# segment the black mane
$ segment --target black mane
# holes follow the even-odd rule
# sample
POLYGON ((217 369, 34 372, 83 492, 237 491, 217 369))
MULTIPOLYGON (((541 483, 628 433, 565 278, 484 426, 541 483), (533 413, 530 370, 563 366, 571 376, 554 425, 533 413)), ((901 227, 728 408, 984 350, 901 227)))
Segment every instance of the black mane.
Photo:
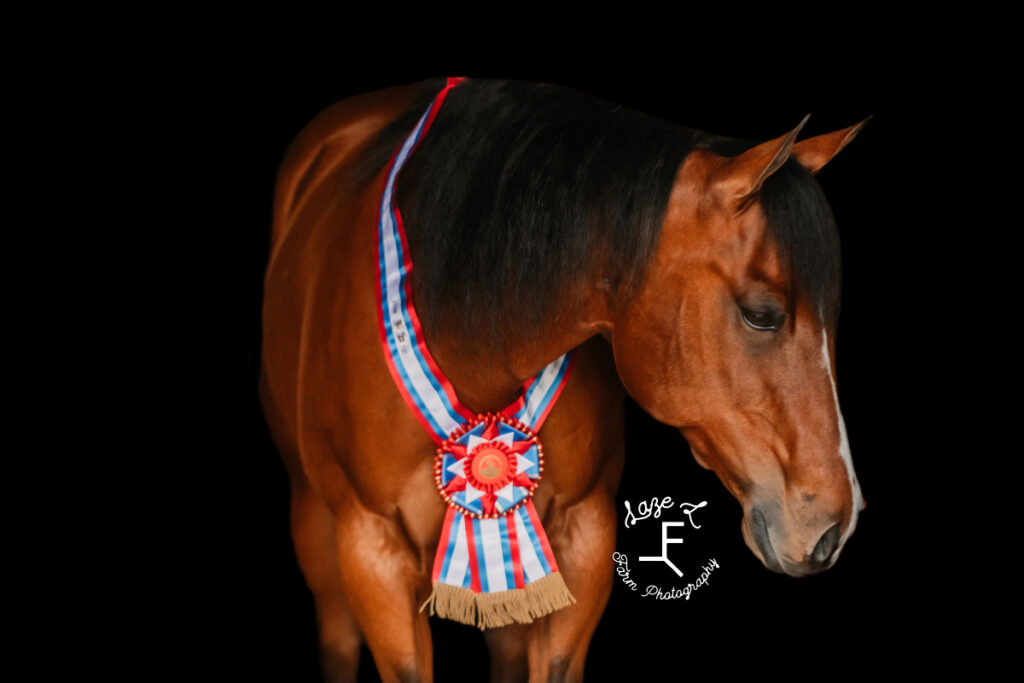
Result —
MULTIPOLYGON (((754 143, 719 138, 623 108, 567 88, 545 84, 471 79, 450 91, 434 123, 398 178, 397 198, 412 251, 415 304, 429 340, 443 326, 455 325, 480 341, 479 350, 500 350, 509 330, 529 333, 540 325, 558 323, 559 305, 579 299, 596 267, 609 266, 610 284, 626 294, 639 284, 656 247, 667 203, 678 168, 692 149, 702 146, 727 155, 739 153, 754 143)), ((824 310, 833 311, 838 300, 838 237, 826 202, 813 177, 792 161, 766 181, 763 192, 769 226, 800 285, 824 310)), ((442 81, 428 81, 406 114, 385 129, 363 159, 364 169, 371 174, 383 166, 441 87, 442 81)))

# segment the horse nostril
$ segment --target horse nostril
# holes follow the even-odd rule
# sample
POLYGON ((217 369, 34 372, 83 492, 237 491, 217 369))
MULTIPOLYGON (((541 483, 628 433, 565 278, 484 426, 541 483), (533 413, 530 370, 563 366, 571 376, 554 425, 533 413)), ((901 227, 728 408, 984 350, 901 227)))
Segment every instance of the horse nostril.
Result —
POLYGON ((840 536, 840 524, 836 523, 825 532, 816 545, 813 551, 811 559, 813 563, 820 565, 825 565, 832 556, 837 547, 840 536))
POLYGON ((758 509, 754 509, 752 515, 752 522, 751 529, 754 540, 761 552, 766 567, 772 571, 781 573, 783 570, 776 556, 770 540, 767 522, 762 512, 758 509))

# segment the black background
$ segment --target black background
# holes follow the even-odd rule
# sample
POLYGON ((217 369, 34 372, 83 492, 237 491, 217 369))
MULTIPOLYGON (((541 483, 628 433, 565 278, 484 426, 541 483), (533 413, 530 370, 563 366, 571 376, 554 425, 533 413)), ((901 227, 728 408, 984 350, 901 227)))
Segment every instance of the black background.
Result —
MULTIPOLYGON (((943 190, 922 181, 921 172, 936 162, 929 135, 942 126, 943 103, 960 97, 951 81, 937 86, 942 69, 910 59, 825 58, 800 53, 759 55, 740 66, 723 66, 715 53, 648 52, 639 39, 624 56, 621 45, 552 57, 523 50, 497 57, 475 52, 435 54, 429 47, 386 57, 349 44, 307 62, 305 55, 240 56, 215 61, 197 82, 175 81, 184 113, 202 122, 202 138, 218 141, 214 155, 193 158, 197 189, 208 201, 206 240, 197 254, 210 275, 199 307, 210 328, 201 341, 223 385, 202 400, 210 437, 204 441, 202 541, 192 544, 194 643, 226 674, 252 673, 270 680, 311 681, 319 677, 314 605, 294 559, 289 538, 287 478, 265 428, 256 395, 262 274, 267 259, 274 173, 288 143, 319 110, 350 95, 434 76, 504 77, 564 84, 685 125, 733 137, 763 140, 782 134, 811 112, 804 136, 825 133, 874 116, 860 136, 817 176, 835 212, 842 240, 844 279, 837 357, 838 386, 855 463, 868 506, 836 567, 820 575, 798 580, 769 573, 742 543, 739 506, 712 474, 695 465, 679 432, 656 423, 631 403, 627 407, 627 461, 618 503, 671 495, 676 502, 708 500, 699 530, 684 530, 685 544, 671 551, 689 577, 711 556, 722 566, 689 600, 654 601, 627 591, 617 579, 609 605, 591 644, 586 673, 594 680, 667 671, 683 676, 767 673, 814 677, 840 672, 867 675, 879 671, 884 659, 907 671, 925 667, 925 651, 941 641, 965 598, 948 588, 968 568, 932 546, 939 533, 923 522, 935 500, 925 493, 956 447, 920 438, 944 416, 928 412, 917 399, 938 389, 929 372, 935 356, 922 351, 914 308, 922 290, 939 288, 928 274, 937 254, 922 232, 937 225, 917 208, 923 187, 933 196, 943 190)), ((487 667, 483 640, 474 629, 434 618, 435 666, 439 680, 485 680, 487 667)), ((660 565, 639 566, 637 554, 657 554, 659 525, 652 520, 619 532, 619 549, 628 553, 637 583, 673 586, 676 578, 660 565)), ((360 676, 373 681, 372 659, 365 650, 360 676)))

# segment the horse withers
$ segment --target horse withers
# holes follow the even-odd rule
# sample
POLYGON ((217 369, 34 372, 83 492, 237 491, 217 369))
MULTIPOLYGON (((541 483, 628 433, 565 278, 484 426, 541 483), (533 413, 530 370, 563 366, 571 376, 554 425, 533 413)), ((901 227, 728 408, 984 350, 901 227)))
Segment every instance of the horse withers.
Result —
MULTIPOLYGON (((470 79, 452 90, 398 180, 396 196, 408 234, 413 295, 430 353, 465 407, 474 412, 500 411, 516 399, 523 384, 564 353, 573 352, 573 370, 541 431, 547 466, 533 501, 574 604, 530 623, 486 630, 494 680, 581 678, 587 647, 610 595, 616 519, 614 498, 623 464, 623 389, 656 419, 681 429, 700 465, 712 469, 743 506, 742 536, 770 570, 801 577, 832 566, 855 527, 862 502, 836 394, 834 360, 839 298, 838 236, 830 210, 813 177, 864 125, 797 141, 800 127, 762 145, 720 138, 651 118, 557 86, 470 79)), ((378 217, 389 159, 444 84, 431 81, 347 99, 317 116, 291 145, 279 170, 265 292, 261 395, 270 430, 288 468, 292 489, 292 532, 299 564, 315 597, 325 671, 330 679, 354 680, 360 647, 366 643, 384 680, 433 677, 429 624, 419 608, 431 593, 431 571, 446 509, 434 485, 434 443, 408 408, 384 361, 376 311, 378 217)))

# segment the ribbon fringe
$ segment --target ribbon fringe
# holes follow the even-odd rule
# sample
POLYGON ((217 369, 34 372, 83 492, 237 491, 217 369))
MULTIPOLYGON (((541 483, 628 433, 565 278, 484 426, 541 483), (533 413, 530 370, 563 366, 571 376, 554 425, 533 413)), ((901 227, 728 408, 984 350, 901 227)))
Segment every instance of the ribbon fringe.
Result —
POLYGON ((516 623, 528 624, 557 610, 575 603, 575 599, 566 586, 560 572, 555 572, 528 584, 525 588, 488 593, 475 593, 469 589, 435 581, 431 595, 420 608, 420 613, 428 609, 430 616, 438 616, 483 629, 501 627, 516 623))

